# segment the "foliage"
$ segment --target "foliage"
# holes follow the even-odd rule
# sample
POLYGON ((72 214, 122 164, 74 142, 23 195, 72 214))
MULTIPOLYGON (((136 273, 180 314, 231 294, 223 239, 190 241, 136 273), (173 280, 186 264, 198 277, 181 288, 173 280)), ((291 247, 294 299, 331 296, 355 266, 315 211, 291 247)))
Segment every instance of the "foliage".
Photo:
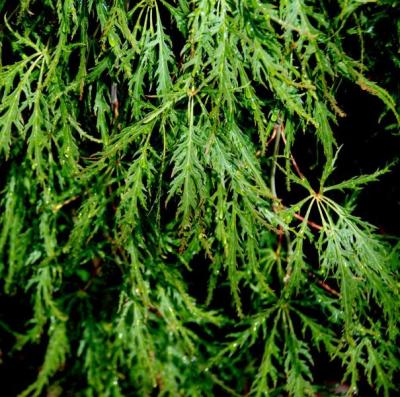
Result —
POLYGON ((366 68, 373 60, 357 59, 345 49, 347 38, 369 36, 368 23, 386 15, 391 4, 382 4, 374 17, 368 17, 369 0, 331 1, 142 0, 138 2, 117 0, 25 0, 18 2, 4 0, 0 2, 1 21, 0 120, 0 148, 4 178, 1 183, 0 276, 3 292, 30 300, 31 316, 20 330, 0 322, 15 338, 15 351, 39 343, 47 345, 36 379, 19 396, 53 395, 62 391, 84 396, 201 396, 205 395, 314 396, 318 386, 313 378, 316 356, 322 355, 341 364, 350 396, 364 379, 385 397, 397 388, 393 379, 400 363, 397 348, 399 311, 398 244, 355 215, 354 192, 390 171, 390 165, 373 173, 338 182, 333 171, 340 155, 334 133, 336 125, 345 114, 335 99, 340 82, 347 80, 379 98, 385 106, 387 123, 396 130, 400 119, 396 102, 386 90, 367 78, 366 68), (305 135, 315 140, 320 181, 317 185, 297 163, 292 148, 305 135), (201 267, 208 280, 201 298, 194 293, 193 269, 201 267), (300 191, 294 201, 287 191, 300 191))

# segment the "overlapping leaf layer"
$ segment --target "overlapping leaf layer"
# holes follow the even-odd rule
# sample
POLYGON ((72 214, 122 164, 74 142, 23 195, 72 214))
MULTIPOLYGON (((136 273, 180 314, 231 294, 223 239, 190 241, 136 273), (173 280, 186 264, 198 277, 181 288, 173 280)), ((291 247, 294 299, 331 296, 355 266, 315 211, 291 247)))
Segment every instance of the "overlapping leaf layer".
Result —
POLYGON ((318 386, 313 378, 315 357, 323 356, 341 364, 350 396, 363 378, 379 393, 389 397, 399 365, 397 347, 399 313, 398 246, 378 236, 374 228, 353 214, 353 202, 344 199, 343 191, 353 192, 388 170, 331 184, 338 148, 333 129, 338 119, 345 116, 335 98, 338 85, 345 79, 380 98, 396 123, 396 103, 385 90, 366 78, 364 62, 350 57, 343 48, 347 37, 363 34, 362 9, 369 0, 327 1, 286 0, 276 1, 240 0, 25 0, 18 2, 0 0, 1 23, 0 118, 1 187, 0 272, 2 293, 24 297, 32 306, 24 328, 14 329, 2 321, 0 325, 15 336, 15 350, 37 343, 47 346, 36 379, 19 396, 63 395, 102 396, 211 396, 216 395, 315 396, 318 386), (293 157, 292 146, 306 135, 315 140, 322 174, 317 188, 293 157), (297 203, 284 198, 289 188, 299 190, 297 203), (196 281, 191 272, 194 266, 205 276, 196 281))

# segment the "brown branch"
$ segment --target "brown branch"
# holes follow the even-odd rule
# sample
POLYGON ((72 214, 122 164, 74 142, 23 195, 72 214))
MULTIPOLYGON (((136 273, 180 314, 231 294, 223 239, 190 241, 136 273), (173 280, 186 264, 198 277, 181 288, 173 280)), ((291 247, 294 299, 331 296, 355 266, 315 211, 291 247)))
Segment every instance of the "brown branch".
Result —
MULTIPOLYGON (((304 179, 304 176, 299 167, 293 155, 294 154, 290 154, 290 158, 293 166, 298 175, 301 179, 304 179)), ((280 132, 282 137, 283 143, 284 141, 284 143, 286 147, 287 143, 284 131, 284 127, 283 126, 280 132)))
POLYGON ((330 286, 325 282, 319 279, 318 279, 316 275, 309 271, 308 274, 310 276, 316 281, 318 285, 319 285, 328 292, 337 297, 340 298, 340 293, 330 286))
MULTIPOLYGON (((275 125, 272 136, 267 143, 268 146, 276 138, 276 142, 274 150, 274 156, 276 159, 279 143, 279 138, 281 138, 286 147, 287 143, 284 130, 285 128, 283 122, 275 125)), ((273 169, 271 176, 271 189, 272 193, 276 196, 279 201, 280 208, 286 208, 281 202, 281 200, 277 197, 276 193, 275 182, 275 169, 273 169)), ((304 176, 299 167, 293 155, 290 153, 290 158, 293 166, 295 170, 301 179, 304 179, 304 176)), ((306 220, 307 224, 317 230, 322 230, 322 226, 310 220, 306 220)), ((299 220, 305 221, 305 218, 298 213, 294 213, 294 217, 299 220)), ((273 167, 276 165, 274 163, 273 167)))
MULTIPOLYGON (((322 226, 312 221, 308 220, 306 220, 307 224, 312 227, 318 230, 322 230, 323 228, 322 226)), ((305 220, 305 218, 298 213, 294 213, 294 216, 295 218, 304 222, 305 220)))

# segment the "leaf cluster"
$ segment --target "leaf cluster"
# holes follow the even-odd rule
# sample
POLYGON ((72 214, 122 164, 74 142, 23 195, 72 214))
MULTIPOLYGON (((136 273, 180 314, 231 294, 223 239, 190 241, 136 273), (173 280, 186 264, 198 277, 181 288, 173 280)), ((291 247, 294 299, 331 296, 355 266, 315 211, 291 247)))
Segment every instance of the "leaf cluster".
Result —
POLYGON ((400 362, 397 349, 399 312, 398 244, 379 235, 373 226, 354 215, 354 201, 342 197, 342 191, 354 192, 389 171, 391 167, 344 181, 333 179, 338 146, 333 130, 345 113, 335 99, 341 81, 347 80, 379 98, 398 126, 398 107, 389 92, 366 77, 364 60, 356 60, 346 51, 345 41, 357 28, 363 38, 365 26, 362 11, 370 1, 331 1, 181 0, 26 0, 19 2, 0 0, 1 25, 0 112, 0 149, 2 172, 0 203, 0 290, 29 302, 31 313, 22 331, 0 322, 1 326, 15 337, 15 350, 39 343, 47 344, 37 378, 19 396, 59 395, 64 392, 85 396, 210 396, 218 394, 268 396, 314 396, 319 386, 313 376, 318 354, 336 362, 343 368, 343 381, 349 383, 349 397, 364 379, 385 397, 398 387, 393 381, 400 362), (293 158, 293 146, 306 133, 323 153, 319 189, 314 189, 293 158), (287 201, 280 185, 302 189, 297 201, 287 201), (200 266, 208 281, 197 280, 193 273, 200 266))

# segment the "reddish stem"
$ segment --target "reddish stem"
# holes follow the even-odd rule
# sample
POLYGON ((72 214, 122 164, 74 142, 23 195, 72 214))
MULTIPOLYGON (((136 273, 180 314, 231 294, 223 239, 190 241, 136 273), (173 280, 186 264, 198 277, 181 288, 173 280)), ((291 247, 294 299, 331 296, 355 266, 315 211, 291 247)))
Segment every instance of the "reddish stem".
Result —
MULTIPOLYGON (((318 230, 322 230, 323 227, 320 225, 312 221, 308 220, 306 221, 308 225, 318 230)), ((294 213, 294 217, 297 219, 302 220, 300 221, 305 221, 305 218, 299 214, 298 213, 294 213)))

